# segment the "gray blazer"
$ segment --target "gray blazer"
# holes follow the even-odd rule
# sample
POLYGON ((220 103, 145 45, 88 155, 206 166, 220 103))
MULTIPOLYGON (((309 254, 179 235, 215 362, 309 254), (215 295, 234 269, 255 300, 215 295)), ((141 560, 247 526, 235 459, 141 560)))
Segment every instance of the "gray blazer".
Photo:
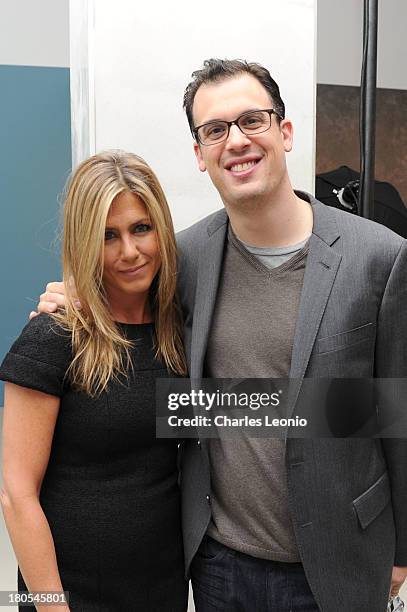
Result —
MULTIPOLYGON (((407 441, 398 439, 289 439, 286 446, 286 463, 290 508, 300 554, 311 589, 322 612, 384 612, 388 597, 392 565, 407 566, 407 441)), ((314 219, 294 340, 290 377, 301 379, 305 377, 398 377, 407 378, 407 242, 383 226, 324 205, 311 197, 302 194, 313 206, 314 219)), ((185 343, 191 378, 198 380, 202 377, 207 343, 220 275, 228 221, 226 211, 222 209, 179 234, 179 293, 185 320, 185 343)), ((183 445, 181 481, 185 556, 187 570, 206 530, 210 517, 210 470, 205 441, 190 440, 183 445)))

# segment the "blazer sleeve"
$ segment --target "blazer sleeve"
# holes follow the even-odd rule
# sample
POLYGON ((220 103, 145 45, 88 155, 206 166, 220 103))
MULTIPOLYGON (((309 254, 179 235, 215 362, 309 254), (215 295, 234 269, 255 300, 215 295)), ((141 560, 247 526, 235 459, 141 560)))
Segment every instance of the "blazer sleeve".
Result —
MULTIPOLYGON (((393 266, 384 292, 379 314, 376 339, 375 376, 379 378, 395 378, 400 380, 393 383, 399 387, 398 394, 402 402, 401 410, 407 411, 407 399, 404 392, 406 388, 407 374, 407 241, 403 241, 393 266)), ((394 564, 398 566, 407 566, 407 438, 383 438, 382 443, 387 464, 391 487, 392 501, 396 532, 396 548, 394 564)), ((404 422, 407 416, 403 416, 404 422)))

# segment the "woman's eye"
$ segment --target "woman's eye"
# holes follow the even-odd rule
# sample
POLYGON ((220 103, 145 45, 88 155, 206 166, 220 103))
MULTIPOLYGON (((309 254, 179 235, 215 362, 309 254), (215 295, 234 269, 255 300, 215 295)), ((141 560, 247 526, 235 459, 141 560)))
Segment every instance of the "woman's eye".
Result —
POLYGON ((110 231, 106 231, 105 234, 105 241, 107 241, 111 240, 115 237, 114 232, 110 231))
POLYGON ((150 224, 139 224, 135 226, 134 231, 136 233, 144 233, 150 231, 152 227, 151 226, 150 224))

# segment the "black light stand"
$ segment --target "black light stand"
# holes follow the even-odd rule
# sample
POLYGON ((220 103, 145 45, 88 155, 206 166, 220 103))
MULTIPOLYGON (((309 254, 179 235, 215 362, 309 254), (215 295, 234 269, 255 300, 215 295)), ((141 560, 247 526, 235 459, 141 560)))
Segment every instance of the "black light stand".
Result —
POLYGON ((359 197, 359 214, 370 219, 374 218, 374 192, 375 170, 375 140, 376 118, 376 94, 377 72, 377 43, 378 21, 378 0, 364 0, 364 18, 363 51, 361 86, 360 127, 361 165, 359 197))

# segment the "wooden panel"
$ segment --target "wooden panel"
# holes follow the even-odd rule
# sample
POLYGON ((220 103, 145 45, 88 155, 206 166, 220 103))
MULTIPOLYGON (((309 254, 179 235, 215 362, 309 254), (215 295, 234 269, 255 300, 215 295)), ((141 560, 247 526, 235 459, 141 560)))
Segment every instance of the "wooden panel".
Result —
MULTIPOLYGON (((316 151, 316 173, 330 171, 341 165, 346 165, 359 172, 360 168, 359 137, 359 101, 360 91, 358 87, 319 84, 317 88, 316 151)), ((407 204, 407 90, 377 89, 376 166, 376 179, 389 182, 398 190, 403 201, 407 204)))

